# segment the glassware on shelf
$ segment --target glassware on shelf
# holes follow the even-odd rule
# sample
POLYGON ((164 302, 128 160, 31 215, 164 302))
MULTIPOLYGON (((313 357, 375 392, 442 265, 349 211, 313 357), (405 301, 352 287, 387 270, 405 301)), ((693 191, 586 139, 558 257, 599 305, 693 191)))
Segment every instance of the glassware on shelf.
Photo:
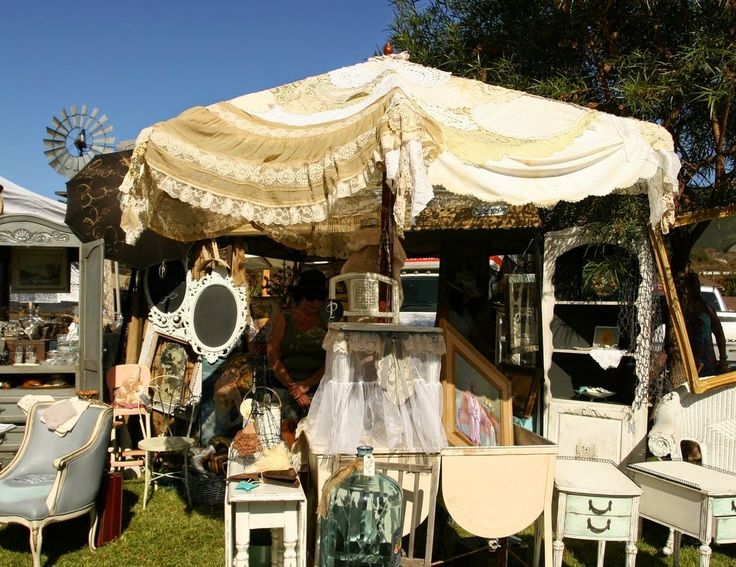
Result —
POLYGON ((30 364, 35 364, 36 362, 36 354, 35 347, 31 346, 26 346, 25 349, 25 363, 30 364))
POLYGON ((391 567, 400 565, 401 555, 402 516, 402 490, 393 479, 374 471, 372 448, 364 446, 357 449, 357 456, 362 460, 356 465, 337 472, 325 485, 327 504, 326 516, 320 519, 320 567, 350 567, 364 566, 391 567), (342 481, 338 479, 351 469, 354 469, 342 481), (335 484, 330 489, 331 479, 335 484))
POLYGON ((14 364, 23 364, 24 358, 24 353, 22 347, 18 347, 15 349, 14 356, 14 364))

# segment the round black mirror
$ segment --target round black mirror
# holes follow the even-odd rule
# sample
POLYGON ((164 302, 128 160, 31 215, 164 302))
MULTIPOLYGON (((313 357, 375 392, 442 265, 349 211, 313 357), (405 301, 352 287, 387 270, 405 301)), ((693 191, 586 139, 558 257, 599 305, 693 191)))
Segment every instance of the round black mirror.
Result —
POLYGON ((193 318, 191 324, 192 331, 200 343, 210 349, 218 349, 227 347, 234 339, 234 335, 238 329, 239 318, 238 313, 238 303, 231 287, 223 284, 213 284, 204 288, 196 299, 193 311, 193 318))

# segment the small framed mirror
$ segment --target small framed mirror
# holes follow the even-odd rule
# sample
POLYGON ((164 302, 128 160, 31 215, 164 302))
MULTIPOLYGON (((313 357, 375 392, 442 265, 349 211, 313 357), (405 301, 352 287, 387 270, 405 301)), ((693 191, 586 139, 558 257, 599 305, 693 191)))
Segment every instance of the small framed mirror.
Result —
POLYGON ((736 312, 734 306, 736 291, 736 274, 732 271, 736 263, 736 208, 703 211, 678 217, 673 226, 673 237, 678 237, 676 231, 686 231, 693 242, 689 256, 688 268, 685 276, 675 281, 670 262, 670 253, 661 234, 653 231, 651 235, 656 261, 670 313, 670 318, 691 392, 698 394, 736 381, 736 312))
POLYGON ((144 290, 147 303, 149 307, 149 320, 158 328, 167 333, 175 333, 183 324, 181 315, 185 307, 189 276, 184 261, 180 260, 165 261, 160 265, 147 268, 144 278, 144 290))
POLYGON ((186 303, 188 311, 184 321, 187 337, 194 350, 212 363, 221 357, 225 357, 235 345, 249 320, 246 287, 234 287, 230 277, 224 268, 217 268, 199 280, 191 283, 186 303))

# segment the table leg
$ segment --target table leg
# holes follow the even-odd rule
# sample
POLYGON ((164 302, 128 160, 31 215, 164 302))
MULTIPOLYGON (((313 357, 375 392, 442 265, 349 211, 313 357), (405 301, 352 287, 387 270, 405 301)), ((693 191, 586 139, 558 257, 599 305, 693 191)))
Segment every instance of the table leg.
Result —
POLYGON ((235 530, 235 542, 236 554, 234 562, 234 567, 248 567, 249 563, 250 522, 248 505, 243 503, 239 505, 241 507, 236 515, 235 520, 236 525, 235 530))
POLYGON ((226 567, 232 567, 233 563, 233 542, 232 519, 233 508, 226 495, 224 507, 224 517, 225 539, 225 563, 226 567))
POLYGON ((297 567, 298 561, 296 550, 299 530, 298 529, 298 517, 297 510, 295 509, 284 513, 283 546, 284 546, 283 559, 283 567, 297 567))
POLYGON ((626 567, 635 567, 637 553, 638 549, 635 542, 627 542, 625 547, 626 559, 626 567))
POLYGON ((672 552, 673 558, 673 564, 672 562, 673 567, 679 567, 680 546, 681 542, 681 532, 677 531, 678 530, 673 530, 673 554, 672 552))
POLYGON ((606 542, 605 540, 599 540, 597 548, 597 567, 603 567, 604 565, 605 552, 606 542))
POLYGON ((282 567, 284 558, 283 533, 281 528, 275 528, 270 530, 271 536, 271 567, 282 567))
POLYGON ((552 542, 553 554, 553 563, 554 567, 562 567, 562 563, 564 551, 564 543, 562 539, 556 539, 552 542))
POLYGON ((711 547, 707 544, 702 544, 699 548, 699 567, 709 567, 710 560, 711 554, 711 547))
POLYGON ((540 558, 541 554, 542 534, 543 526, 543 519, 541 515, 540 515, 535 522, 535 530, 533 563, 533 567, 539 567, 540 558))

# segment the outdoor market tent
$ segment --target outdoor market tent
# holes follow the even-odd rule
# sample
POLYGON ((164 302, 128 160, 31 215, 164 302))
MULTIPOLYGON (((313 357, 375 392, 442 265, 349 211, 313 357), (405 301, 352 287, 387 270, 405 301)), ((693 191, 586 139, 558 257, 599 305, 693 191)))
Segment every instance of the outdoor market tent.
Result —
POLYGON ((398 231, 409 228, 430 211, 460 202, 486 216, 502 215, 511 208, 529 206, 549 207, 560 201, 574 201, 616 193, 648 193, 651 225, 666 231, 673 219, 679 164, 669 132, 655 124, 620 117, 463 78, 409 62, 406 54, 373 57, 366 62, 206 107, 193 107, 179 116, 144 129, 138 137, 129 171, 121 187, 123 207, 121 224, 130 243, 146 228, 178 240, 196 240, 225 234, 248 222, 280 241, 299 243, 298 226, 317 252, 339 254, 341 245, 320 238, 330 233, 350 231, 378 216, 383 173, 396 195, 395 218, 398 231))
POLYGON ((3 214, 15 214, 32 215, 38 217, 63 225, 65 224, 65 216, 66 206, 59 202, 33 192, 1 176, 0 177, 0 184, 3 188, 2 192, 3 210, 3 214))

